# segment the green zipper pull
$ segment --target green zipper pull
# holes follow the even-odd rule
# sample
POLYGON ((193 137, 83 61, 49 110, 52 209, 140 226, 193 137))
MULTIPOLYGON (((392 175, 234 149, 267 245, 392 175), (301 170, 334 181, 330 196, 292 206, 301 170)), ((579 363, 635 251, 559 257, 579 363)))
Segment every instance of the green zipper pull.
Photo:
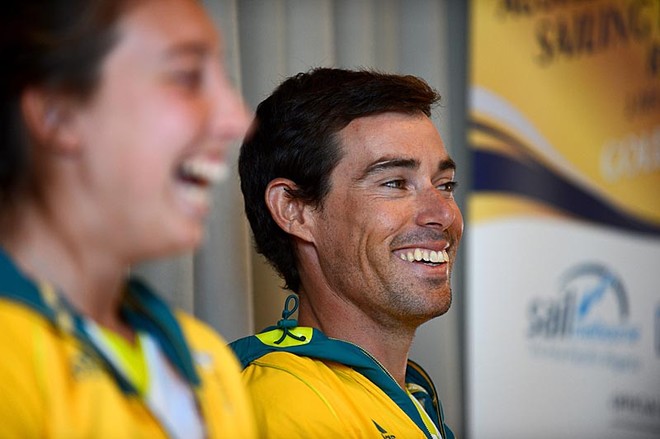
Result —
POLYGON ((298 324, 297 320, 288 318, 298 309, 298 297, 294 294, 290 294, 285 301, 284 308, 282 312, 282 319, 277 322, 277 327, 283 331, 282 336, 276 341, 274 343, 279 345, 284 341, 287 336, 289 336, 298 341, 305 341, 306 337, 304 335, 298 336, 292 333, 289 328, 295 328, 298 324), (289 310, 289 304, 293 301, 293 306, 289 310))

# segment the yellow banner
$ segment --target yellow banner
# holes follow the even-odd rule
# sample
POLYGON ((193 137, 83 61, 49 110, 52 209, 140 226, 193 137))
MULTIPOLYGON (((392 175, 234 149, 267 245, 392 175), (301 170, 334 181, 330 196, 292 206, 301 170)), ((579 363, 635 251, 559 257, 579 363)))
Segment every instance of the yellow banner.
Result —
POLYGON ((656 233, 660 230, 660 0, 478 0, 471 3, 470 64, 470 123, 469 141, 475 152, 475 192, 470 201, 470 219, 477 222, 503 215, 536 214, 559 214, 624 227, 634 223, 634 230, 656 233))

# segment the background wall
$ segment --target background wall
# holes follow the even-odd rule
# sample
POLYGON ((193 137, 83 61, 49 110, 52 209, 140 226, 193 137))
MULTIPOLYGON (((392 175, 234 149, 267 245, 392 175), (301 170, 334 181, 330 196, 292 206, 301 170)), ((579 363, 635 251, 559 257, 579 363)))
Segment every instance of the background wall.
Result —
MULTIPOLYGON (((434 120, 450 153, 459 164, 458 177, 465 192, 469 186, 469 163, 464 143, 466 2, 444 0, 207 0, 203 2, 222 30, 226 53, 226 64, 234 81, 241 89, 249 105, 254 108, 287 76, 319 66, 331 66, 351 68, 372 68, 395 73, 413 74, 425 78, 442 96, 442 104, 435 110, 434 120)), ((144 265, 137 270, 149 278, 175 304, 194 313, 211 324, 230 341, 272 324, 279 319, 286 294, 280 287, 282 283, 261 257, 252 252, 249 228, 244 217, 236 167, 237 149, 232 156, 232 178, 217 189, 204 247, 195 254, 144 265)), ((463 437, 462 362, 462 294, 463 253, 459 252, 459 260, 454 276, 454 304, 448 314, 421 327, 410 356, 422 364, 433 377, 441 395, 448 423, 459 436, 463 437)), ((459 190, 459 205, 464 204, 465 194, 459 190)))

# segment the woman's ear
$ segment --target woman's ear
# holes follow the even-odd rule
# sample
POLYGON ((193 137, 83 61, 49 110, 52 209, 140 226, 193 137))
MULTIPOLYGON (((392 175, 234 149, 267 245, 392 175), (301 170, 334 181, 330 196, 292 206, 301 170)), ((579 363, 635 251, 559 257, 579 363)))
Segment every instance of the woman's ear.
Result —
POLYGON ((275 222, 286 232, 305 241, 312 242, 314 237, 312 232, 313 220, 310 211, 311 207, 301 199, 294 196, 293 193, 297 186, 293 181, 283 178, 276 178, 269 183, 265 192, 265 201, 275 222))
POLYGON ((50 93, 40 89, 33 88, 25 90, 20 99, 21 110, 30 137, 35 140, 37 144, 48 148, 54 152, 64 154, 74 154, 79 151, 80 143, 74 127, 74 100, 55 93, 50 93))

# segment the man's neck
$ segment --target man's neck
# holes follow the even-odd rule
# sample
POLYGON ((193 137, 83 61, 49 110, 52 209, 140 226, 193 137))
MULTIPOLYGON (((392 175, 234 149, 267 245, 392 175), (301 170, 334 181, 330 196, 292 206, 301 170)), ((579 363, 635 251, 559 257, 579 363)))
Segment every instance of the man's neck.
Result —
POLYGON ((415 332, 414 328, 404 328, 391 325, 385 325, 371 319, 357 307, 336 297, 324 298, 315 297, 310 301, 307 295, 301 293, 298 321, 301 326, 308 326, 317 328, 324 332, 327 336, 353 343, 369 353, 387 370, 402 388, 405 386, 405 374, 409 350, 412 343, 415 332))

